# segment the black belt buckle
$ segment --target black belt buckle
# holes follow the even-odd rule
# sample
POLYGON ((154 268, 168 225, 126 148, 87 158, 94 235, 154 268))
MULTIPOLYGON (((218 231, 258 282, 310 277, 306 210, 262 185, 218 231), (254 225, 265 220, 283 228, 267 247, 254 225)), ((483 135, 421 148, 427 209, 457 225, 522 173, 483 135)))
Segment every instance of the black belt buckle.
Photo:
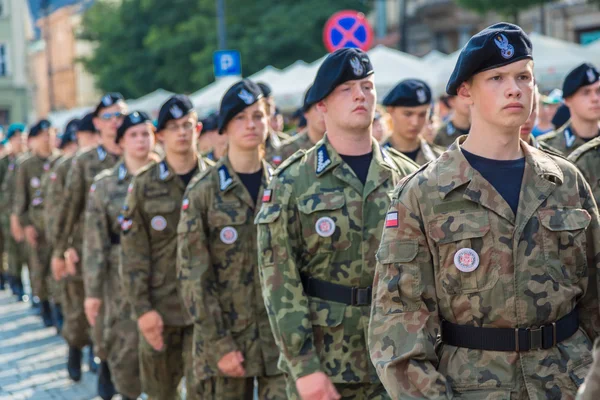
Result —
POLYGON ((371 304, 371 287, 365 288, 356 287, 352 287, 351 294, 351 305, 358 306, 362 306, 371 304))

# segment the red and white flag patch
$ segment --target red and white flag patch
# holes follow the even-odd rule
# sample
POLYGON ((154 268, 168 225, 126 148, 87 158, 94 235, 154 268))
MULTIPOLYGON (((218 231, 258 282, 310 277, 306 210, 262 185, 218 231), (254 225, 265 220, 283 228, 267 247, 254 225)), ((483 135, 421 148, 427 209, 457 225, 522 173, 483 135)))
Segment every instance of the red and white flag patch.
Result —
POLYGON ((270 202, 272 197, 272 190, 268 189, 267 189, 263 191, 262 202, 270 202))
POLYGON ((394 228, 399 226, 398 216, 398 212, 396 211, 392 211, 394 212, 389 212, 386 217, 385 227, 388 228, 394 228))

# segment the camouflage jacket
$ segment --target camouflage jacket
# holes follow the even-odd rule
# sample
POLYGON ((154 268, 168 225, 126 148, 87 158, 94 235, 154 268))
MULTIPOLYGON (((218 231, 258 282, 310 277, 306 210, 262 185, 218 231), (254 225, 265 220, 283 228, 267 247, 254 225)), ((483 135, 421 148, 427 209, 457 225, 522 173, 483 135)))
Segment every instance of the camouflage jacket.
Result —
MULTIPOLYGON (((193 322, 183 308, 177 282, 176 266, 177 246, 177 226, 179 222, 182 201, 186 185, 172 170, 165 159, 159 163, 152 163, 141 171, 132 181, 123 209, 123 218, 121 226, 121 243, 123 283, 127 294, 128 301, 132 304, 136 318, 151 310, 157 311, 162 317, 166 326, 188 326, 193 322)), ((207 165, 203 159, 198 158, 199 173, 207 169, 207 165)))
MULTIPOLYGON (((64 253, 68 248, 73 247, 81 254, 83 239, 83 229, 87 199, 90 188, 96 175, 104 170, 113 167, 117 162, 120 156, 108 153, 102 145, 82 152, 72 159, 72 165, 67 176, 66 185, 60 206, 55 228, 60 234, 55 237, 53 256, 62 258, 64 253)), ((77 273, 81 275, 81 263, 79 263, 77 273)))
POLYGON ((352 306, 305 295, 300 274, 349 287, 368 287, 372 284, 375 268, 375 253, 379 245, 385 214, 390 203, 392 191, 401 178, 416 170, 416 164, 393 150, 383 150, 374 140, 372 145, 373 157, 364 186, 350 167, 333 148, 325 137, 307 152, 299 151, 277 170, 269 187, 269 201, 264 202, 255 221, 258 225, 258 248, 263 294, 280 354, 279 368, 295 379, 322 370, 336 383, 378 382, 376 373, 369 359, 366 343, 366 334, 370 310, 368 306, 352 306))
POLYGON ((278 152, 278 154, 283 162, 292 155, 299 150, 308 150, 314 146, 307 133, 305 132, 295 136, 283 143, 278 152))
MULTIPOLYGON (((263 200, 259 198, 256 205, 225 155, 216 165, 194 179, 189 185, 184 198, 178 229, 178 273, 184 304, 195 322, 196 345, 204 347, 207 363, 205 370, 207 377, 221 375, 216 363, 226 354, 232 351, 242 351, 246 376, 276 375, 279 352, 275 344, 261 290, 258 267, 255 216, 263 200)), ((263 160, 263 180, 261 194, 269 183, 272 168, 263 160)))
POLYGON ((445 149, 452 145, 456 140, 459 136, 463 135, 461 131, 455 127, 451 121, 449 121, 442 125, 436 134, 433 143, 445 149))
POLYGON ((14 187, 16 175, 15 165, 18 157, 12 154, 8 154, 3 156, 0 160, 0 215, 7 216, 12 212, 12 200, 14 197, 14 187), (8 183, 4 183, 8 181, 8 183))
POLYGON ((563 154, 558 150, 552 147, 547 143, 539 140, 531 134, 530 134, 528 143, 529 145, 545 152, 547 152, 556 155, 562 156, 563 154))
POLYGON ((579 147, 569 155, 568 159, 577 166, 587 180, 590 186, 597 204, 600 200, 600 136, 579 147))
MULTIPOLYGON (((428 143, 424 139, 420 138, 420 149, 414 162, 419 165, 423 165, 436 159, 445 151, 445 148, 436 145, 432 145, 428 143)), ((382 141, 381 146, 386 149, 393 148, 390 138, 387 138, 383 143, 382 141)))
POLYGON ((567 123, 560 129, 538 136, 537 140, 557 150, 566 156, 587 142, 578 136, 577 136, 570 123, 567 123))
POLYGON ((429 398, 512 399, 573 398, 590 365, 592 341, 599 331, 597 270, 600 259, 600 230, 597 208, 588 185, 583 177, 571 163, 560 157, 547 154, 520 141, 526 160, 517 215, 502 197, 468 162, 459 148, 462 137, 436 161, 424 167, 396 189, 378 252, 369 335, 371 358, 389 394, 395 399, 429 398), (575 308, 579 308, 580 330, 554 348, 520 352, 495 352, 456 347, 438 342, 441 319, 457 324, 491 328, 534 328, 552 323, 569 314, 575 308), (466 249, 477 255, 464 259, 476 265, 468 272, 458 257, 466 249))
POLYGON ((23 161, 19 166, 17 170, 15 188, 14 186, 15 194, 13 206, 13 214, 17 215, 23 227, 30 225, 34 226, 39 234, 45 235, 44 212, 44 203, 45 197, 43 192, 42 181, 46 173, 47 175, 54 164, 59 157, 57 154, 51 154, 47 159, 36 155, 32 155, 23 161))
MULTIPOLYGON (((106 299, 107 314, 115 318, 119 316, 127 318, 131 315, 131 309, 125 300, 126 296, 119 273, 120 239, 123 206, 129 185, 133 178, 123 162, 119 162, 116 166, 97 175, 94 182, 90 188, 85 213, 85 221, 83 250, 84 280, 86 297, 106 299)), ((112 326, 111 322, 106 326, 112 326)))
POLYGON ((55 210, 56 206, 62 202, 66 183, 67 174, 70 169, 74 155, 72 156, 64 156, 57 160, 49 174, 46 174, 42 184, 44 188, 45 201, 44 202, 44 216, 46 231, 46 236, 51 244, 55 244, 54 243, 59 234, 56 228, 56 222, 58 214, 55 210))
POLYGON ((289 136, 282 132, 275 132, 269 129, 269 133, 266 140, 265 145, 265 159, 272 165, 276 167, 280 165, 283 160, 279 152, 284 142, 290 139, 289 136))

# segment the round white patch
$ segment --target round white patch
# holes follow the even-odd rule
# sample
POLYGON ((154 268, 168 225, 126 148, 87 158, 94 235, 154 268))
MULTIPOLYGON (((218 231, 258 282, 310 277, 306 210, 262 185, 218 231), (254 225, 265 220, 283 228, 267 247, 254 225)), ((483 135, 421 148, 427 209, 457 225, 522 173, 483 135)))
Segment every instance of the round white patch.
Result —
POLYGON ((33 177, 30 182, 31 186, 31 187, 35 188, 39 188, 41 183, 39 178, 35 177, 33 177))
POLYGON ((223 228, 220 233, 220 238, 223 243, 228 244, 232 244, 236 241, 238 237, 238 233, 236 229, 232 227, 228 226, 228 227, 223 228))
POLYGON ((464 248, 459 250, 455 254, 454 259, 454 263, 457 269, 458 269, 462 272, 471 272, 477 269, 479 265, 479 255, 472 249, 468 248, 464 248))
POLYGON ((156 230, 157 231, 162 231, 167 228, 167 223, 166 219, 162 216, 156 216, 152 218, 151 223, 152 228, 156 230))
POLYGON ((331 218, 327 217, 322 217, 317 220, 315 226, 316 232, 322 237, 328 237, 332 236, 335 231, 335 227, 336 227, 335 223, 331 218))

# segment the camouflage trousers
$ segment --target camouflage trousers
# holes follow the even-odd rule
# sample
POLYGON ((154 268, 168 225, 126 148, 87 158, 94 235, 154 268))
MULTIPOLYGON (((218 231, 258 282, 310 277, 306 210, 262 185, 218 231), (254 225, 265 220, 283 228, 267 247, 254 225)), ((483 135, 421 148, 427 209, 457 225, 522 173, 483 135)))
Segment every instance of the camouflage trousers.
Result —
POLYGON ((56 289, 52 282, 54 282, 51 276, 51 270, 50 266, 51 262, 52 250, 44 235, 39 235, 38 238, 37 248, 31 248, 29 260, 29 268, 32 290, 33 294, 43 301, 49 300, 53 293, 56 289))
MULTIPOLYGON (((382 383, 368 383, 346 384, 334 383, 336 389, 340 395, 342 400, 391 400, 391 398, 386 391, 382 383)), ((287 395, 289 400, 300 400, 296 387, 295 381, 288 376, 286 379, 287 395)))
POLYGON ((105 343, 106 343, 107 359, 111 373, 112 382, 119 393, 131 398, 137 398, 141 393, 140 364, 139 366, 138 348, 139 338, 137 324, 135 320, 131 319, 121 319, 115 320, 111 326, 106 326, 105 343))
POLYGON ((285 379, 283 375, 243 378, 221 377, 209 378, 198 383, 197 387, 197 391, 199 398, 207 400, 253 400, 255 380, 258 384, 258 400, 287 400, 285 379))
POLYGON ((63 328, 61 333, 63 337, 71 347, 81 349, 90 344, 89 325, 86 318, 84 308, 85 293, 83 281, 81 277, 69 277, 64 280, 63 288, 62 307, 64 318, 63 328))
POLYGON ((17 243, 12 236, 10 232, 10 224, 7 216, 0 216, 0 226, 4 239, 4 249, 7 255, 8 273, 12 276, 21 278, 23 264, 27 264, 27 248, 25 242, 17 243))
MULTIPOLYGON (((94 355, 99 358, 103 361, 107 361, 108 355, 107 346, 108 344, 106 340, 105 333, 106 307, 104 301, 98 312, 95 325, 91 329, 91 337, 93 345, 94 351, 94 355)), ((112 369, 111 374, 112 376, 112 369)))
POLYGON ((182 327, 164 326, 162 335, 164 343, 163 349, 159 351, 154 350, 141 334, 139 340, 139 357, 142 388, 147 395, 149 400, 179 400, 178 387, 182 378, 186 378, 187 399, 192 400, 196 398, 194 378, 192 344, 193 340, 193 326, 182 327))

